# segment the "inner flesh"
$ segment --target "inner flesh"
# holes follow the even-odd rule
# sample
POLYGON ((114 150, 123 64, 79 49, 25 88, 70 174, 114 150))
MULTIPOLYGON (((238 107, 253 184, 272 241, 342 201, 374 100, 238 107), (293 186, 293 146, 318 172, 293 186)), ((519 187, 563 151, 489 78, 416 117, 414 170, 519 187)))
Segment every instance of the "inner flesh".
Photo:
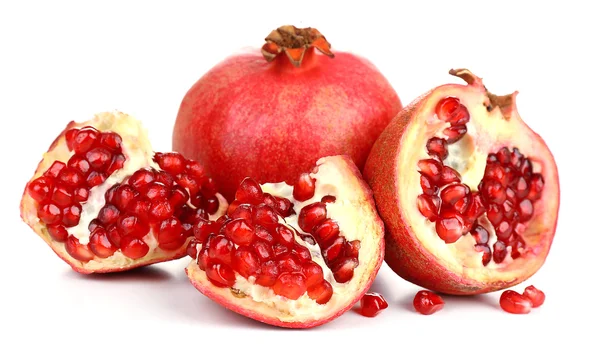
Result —
POLYGON ((540 199, 544 183, 543 177, 539 173, 535 173, 531 161, 519 152, 517 147, 503 147, 496 152, 488 153, 483 179, 473 188, 463 182, 460 173, 453 168, 459 168, 462 163, 452 161, 453 146, 459 146, 467 131, 470 115, 467 109, 457 98, 448 97, 441 100, 436 107, 437 119, 451 124, 437 135, 427 140, 426 151, 429 156, 418 161, 418 168, 422 192, 416 200, 420 213, 434 225, 437 236, 448 244, 454 243, 466 236, 473 237, 473 249, 478 252, 482 252, 482 265, 487 266, 492 260, 497 264, 503 263, 509 254, 512 259, 519 259, 527 245, 520 234, 533 215, 535 201, 540 199), (497 239, 492 242, 492 235, 497 239))

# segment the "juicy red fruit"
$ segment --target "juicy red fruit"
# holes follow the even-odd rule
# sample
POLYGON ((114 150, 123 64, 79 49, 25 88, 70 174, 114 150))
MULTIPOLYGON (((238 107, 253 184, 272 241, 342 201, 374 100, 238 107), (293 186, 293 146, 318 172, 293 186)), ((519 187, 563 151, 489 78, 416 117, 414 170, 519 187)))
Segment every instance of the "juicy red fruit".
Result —
POLYGON ((413 305, 416 311, 424 315, 430 315, 440 310, 444 307, 444 302, 442 298, 438 295, 430 291, 422 290, 415 295, 413 302, 413 305))
POLYGON ((532 285, 527 287, 526 287, 523 293, 523 296, 530 300, 532 303, 532 308, 536 308, 540 306, 544 303, 545 299, 545 295, 543 291, 539 290, 532 285))
POLYGON ((506 290, 501 294, 500 301, 500 305, 503 310, 510 313, 515 314, 528 314, 531 310, 532 306, 532 302, 526 297, 512 290, 506 290))
POLYGON ((370 317, 374 317, 379 314, 385 309, 389 306, 387 302, 383 296, 377 293, 370 293, 365 294, 361 299, 360 304, 360 312, 363 316, 370 317))

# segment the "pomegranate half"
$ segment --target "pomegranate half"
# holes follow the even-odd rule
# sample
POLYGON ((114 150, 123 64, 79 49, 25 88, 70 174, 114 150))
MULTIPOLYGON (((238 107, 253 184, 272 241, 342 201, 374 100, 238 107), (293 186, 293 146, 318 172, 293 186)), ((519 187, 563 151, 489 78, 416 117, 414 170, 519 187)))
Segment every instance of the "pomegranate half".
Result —
POLYGON ((334 156, 320 159, 312 171, 301 175, 294 186, 281 183, 259 185, 256 181, 246 177, 238 189, 226 215, 213 222, 202 220, 195 227, 195 238, 190 245, 189 253, 194 259, 186 270, 189 278, 199 291, 220 304, 236 312, 259 321, 278 326, 296 328, 307 328, 323 324, 339 316, 353 306, 367 292, 383 262, 384 250, 384 226, 376 211, 371 191, 348 156, 334 156))
POLYGON ((216 190, 214 183, 205 173, 200 165, 175 153, 153 153, 145 131, 140 122, 124 113, 99 113, 91 120, 81 123, 71 122, 53 142, 41 161, 27 185, 20 204, 21 217, 54 251, 76 271, 84 274, 121 271, 158 262, 180 258, 185 255, 187 244, 193 235, 193 227, 200 218, 218 217, 226 211, 227 202, 216 190))
POLYGON ((350 53, 339 52, 334 55, 326 38, 313 28, 300 29, 293 26, 282 26, 269 35, 261 51, 257 50, 232 56, 215 66, 193 85, 182 100, 173 132, 173 149, 201 163, 218 184, 220 190, 230 202, 241 180, 248 176, 260 182, 293 182, 300 173, 308 171, 319 158, 331 155, 349 154, 361 171, 372 145, 386 126, 401 108, 401 103, 393 88, 379 71, 365 59, 350 53))
POLYGON ((489 93, 480 79, 466 69, 449 71, 466 81, 467 85, 450 84, 437 87, 404 108, 377 140, 365 166, 364 175, 372 188, 378 209, 386 225, 386 261, 392 269, 405 279, 431 290, 451 294, 477 294, 506 288, 519 283, 533 275, 544 263, 553 241, 559 211, 559 182, 557 168, 551 152, 541 137, 531 130, 518 114, 515 101, 516 95, 498 96, 489 93))

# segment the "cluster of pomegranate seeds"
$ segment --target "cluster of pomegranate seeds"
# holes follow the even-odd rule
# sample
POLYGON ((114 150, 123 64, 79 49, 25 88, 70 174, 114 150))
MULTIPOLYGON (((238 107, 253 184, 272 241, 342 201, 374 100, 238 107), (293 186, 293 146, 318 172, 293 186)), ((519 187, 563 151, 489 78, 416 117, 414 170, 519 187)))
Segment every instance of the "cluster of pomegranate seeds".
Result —
POLYGON ((512 259, 518 258, 525 247, 525 242, 516 232, 517 225, 528 221, 533 215, 533 203, 540 198, 544 183, 543 178, 539 173, 533 173, 532 162, 522 155, 517 148, 501 148, 498 152, 488 155, 485 174, 476 191, 461 182, 461 175, 450 166, 444 165, 444 161, 448 156, 448 145, 460 140, 467 132, 466 125, 470 118, 468 111, 457 98, 449 97, 440 101, 436 108, 437 117, 452 125, 443 132, 447 138, 432 137, 427 141, 426 149, 431 158, 423 159, 418 162, 422 192, 417 198, 417 206, 421 214, 435 224, 436 234, 447 243, 453 243, 469 232, 475 239, 475 250, 482 252, 482 265, 488 265, 492 259, 497 263, 501 263, 507 256, 509 246, 512 259), (489 231, 477 221, 485 215, 494 228, 498 240, 491 248, 489 244, 489 231))
POLYGON ((413 301, 413 305, 416 311, 424 315, 430 315, 440 310, 444 307, 444 302, 442 298, 438 295, 430 291, 424 290, 420 290, 415 296, 413 301))
MULTIPOLYGON (((49 233, 53 239, 59 242, 66 242, 70 239, 66 228, 76 226, 79 222, 82 210, 82 204, 86 202, 90 193, 90 189, 102 183, 115 171, 123 167, 125 160, 121 146, 122 139, 118 134, 111 132, 101 132, 92 127, 84 127, 80 129, 69 129, 65 135, 68 148, 74 153, 67 163, 56 161, 39 177, 34 180, 28 185, 27 192, 38 204, 38 217, 47 227, 49 233)), ((74 245, 67 244, 67 250, 74 245)), ((72 251, 77 252, 78 248, 73 247, 72 251)))
POLYGON ((380 313, 380 312, 388 307, 388 303, 383 296, 377 293, 370 293, 365 294, 361 299, 360 304, 360 312, 363 316, 370 317, 374 317, 380 313))
POLYGON ((500 306, 504 311, 515 314, 526 314, 530 312, 532 308, 536 308, 542 305, 545 300, 545 294, 540 290, 539 290, 532 285, 525 288, 525 289, 522 295, 512 290, 507 290, 502 293, 500 299, 500 306))

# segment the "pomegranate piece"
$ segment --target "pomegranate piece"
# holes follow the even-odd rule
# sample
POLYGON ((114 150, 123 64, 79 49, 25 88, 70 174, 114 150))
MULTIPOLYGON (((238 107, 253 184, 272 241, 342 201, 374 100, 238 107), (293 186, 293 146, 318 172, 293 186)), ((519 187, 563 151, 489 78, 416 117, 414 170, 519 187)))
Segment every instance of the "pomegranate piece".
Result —
POLYGON ((413 305, 416 311, 424 315, 430 315, 437 312, 443 308, 445 303, 442 298, 438 295, 430 291, 422 290, 415 295, 413 301, 413 305))
POLYGON ((210 218, 205 211, 226 212, 226 203, 214 189, 214 182, 204 175, 200 165, 176 153, 153 153, 141 124, 129 116, 119 113, 101 113, 91 120, 81 124, 73 123, 55 139, 27 186, 21 201, 21 217, 64 260, 76 271, 86 273, 121 271, 161 261, 176 259, 186 254, 186 244, 193 233, 194 225, 202 218, 210 218), (216 201, 205 200, 193 206, 187 188, 178 182, 195 182, 198 194, 206 194, 211 200, 216 197, 216 201), (100 186, 110 178, 111 185, 100 186))
POLYGON ((476 294, 504 289, 517 284, 534 274, 544 263, 553 241, 558 215, 560 196, 557 168, 552 154, 543 140, 531 130, 518 114, 514 95, 498 96, 491 94, 480 79, 466 69, 450 71, 466 81, 467 85, 445 85, 437 87, 400 112, 375 143, 365 166, 364 175, 373 190, 378 209, 387 227, 387 262, 394 271, 407 280, 428 289, 450 294, 476 294), (466 238, 473 244, 461 244, 466 238), (439 239, 447 244, 440 246, 439 239))
POLYGON ((545 299, 545 295, 543 291, 539 290, 532 285, 527 287, 526 287, 523 293, 523 296, 530 300, 533 308, 536 308, 540 306, 544 303, 545 299))
POLYGON ((500 305, 503 310, 510 313, 515 314, 527 314, 531 311, 532 305, 532 301, 526 297, 512 290, 506 290, 501 294, 500 301, 500 305))
POLYGON ((381 311, 387 308, 389 303, 385 300, 383 296, 377 293, 366 293, 362 298, 360 302, 360 312, 363 316, 370 317, 374 317, 381 313, 381 311))
POLYGON ((309 173, 302 173, 299 178, 297 183, 294 185, 293 192, 293 197, 298 201, 305 201, 313 197, 315 193, 315 179, 311 178, 309 173))
POLYGON ((362 297, 370 285, 382 261, 383 227, 370 197, 368 187, 361 178, 356 167, 347 157, 335 156, 321 159, 309 175, 303 175, 299 182, 310 176, 315 190, 310 196, 296 197, 299 191, 283 183, 267 184, 255 188, 252 179, 244 180, 237 191, 236 198, 231 204, 234 208, 214 222, 201 220, 194 230, 195 238, 188 249, 194 261, 188 266, 187 273, 192 283, 203 293, 227 307, 242 314, 274 325, 306 327, 318 325, 330 320, 342 310, 347 310, 362 297), (215 264, 220 264, 233 273, 233 279, 220 279, 215 264), (276 207, 278 201, 289 202, 285 208, 298 207, 285 218, 276 207), (319 196, 320 192, 341 192, 343 196, 329 195, 319 196), (232 295, 218 289, 231 288, 232 295), (240 240, 238 231, 243 231, 244 239, 240 240), (257 197, 260 192, 261 202, 249 197, 257 197), (330 305, 321 310, 318 305, 330 305), (347 219, 346 215, 361 219, 347 219), (350 232, 348 238, 343 232, 350 232), (249 191, 256 193, 248 196, 249 191))

